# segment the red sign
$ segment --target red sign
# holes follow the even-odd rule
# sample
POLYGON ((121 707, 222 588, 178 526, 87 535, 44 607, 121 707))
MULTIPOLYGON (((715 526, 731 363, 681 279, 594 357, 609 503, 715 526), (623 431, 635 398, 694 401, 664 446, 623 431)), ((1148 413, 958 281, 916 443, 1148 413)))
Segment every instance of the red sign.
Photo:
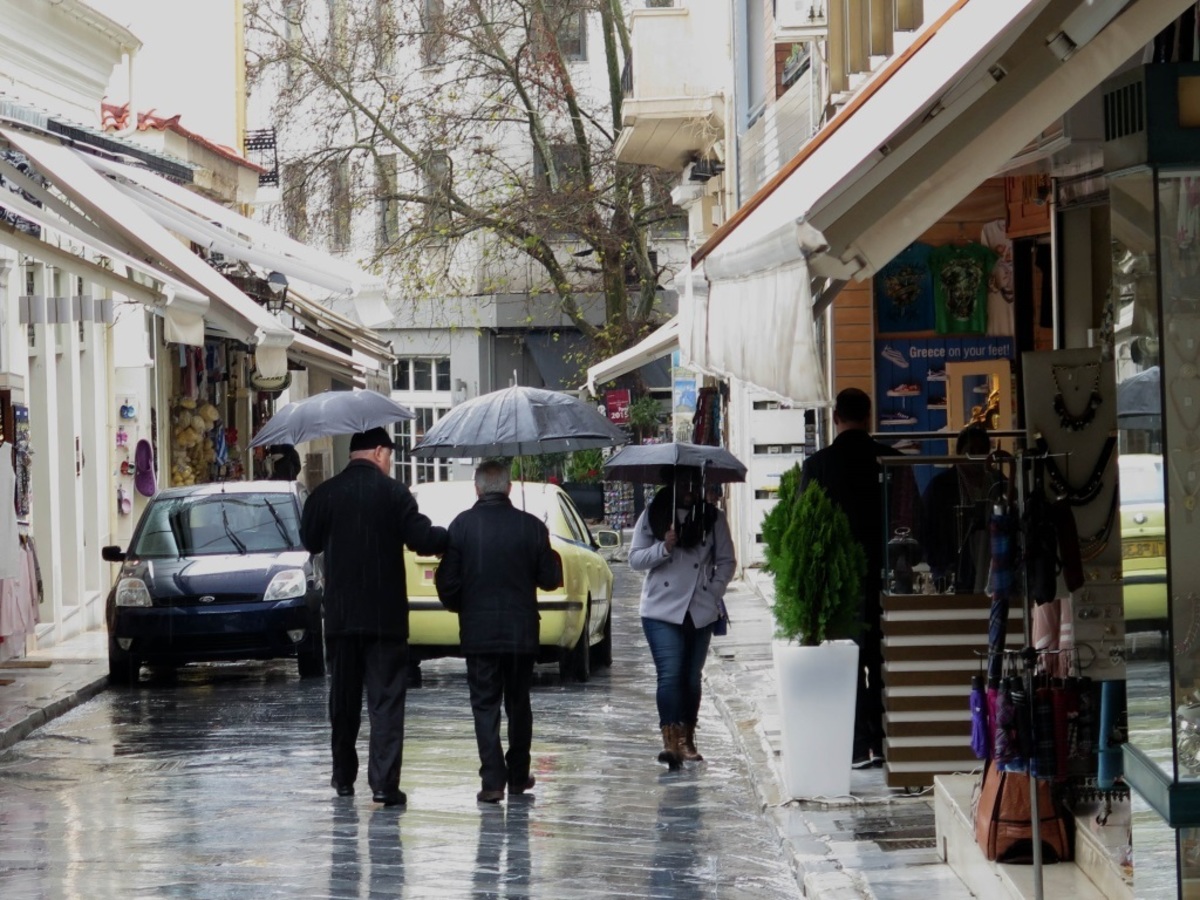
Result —
POLYGON ((629 415, 628 410, 631 398, 629 389, 607 391, 605 395, 608 419, 616 425, 625 425, 629 423, 629 415))

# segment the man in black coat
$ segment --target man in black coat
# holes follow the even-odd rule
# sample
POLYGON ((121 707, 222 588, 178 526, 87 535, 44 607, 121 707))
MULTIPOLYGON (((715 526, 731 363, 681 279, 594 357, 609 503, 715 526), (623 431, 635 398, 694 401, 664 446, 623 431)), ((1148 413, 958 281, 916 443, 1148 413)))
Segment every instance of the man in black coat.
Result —
POLYGON ((860 609, 861 633, 857 640, 860 650, 859 679, 856 704, 853 762, 856 766, 871 765, 873 758, 881 765, 883 760, 883 730, 881 608, 883 549, 886 538, 879 457, 899 454, 895 450, 874 440, 870 435, 871 401, 866 393, 856 388, 847 388, 837 395, 833 417, 838 436, 829 446, 805 460, 802 471, 801 491, 813 481, 821 485, 831 500, 846 513, 852 533, 865 552, 867 566, 860 609))
POLYGON ((485 462, 478 467, 474 478, 478 500, 472 508, 458 515, 449 527, 449 543, 436 574, 436 585, 442 604, 459 615, 461 648, 466 658, 468 682, 479 754, 482 788, 476 798, 483 803, 503 800, 506 784, 511 795, 524 793, 535 785, 530 773, 532 722, 530 695, 533 669, 539 645, 538 589, 553 590, 562 584, 561 560, 551 547, 548 529, 537 517, 515 508, 508 498, 511 487, 509 467, 497 462, 485 462), (508 720, 508 753, 504 754, 500 738, 500 705, 502 700, 508 720))
POLYGON ((323 553, 325 638, 330 674, 329 704, 333 768, 332 785, 340 796, 352 796, 359 765, 356 746, 360 725, 364 682, 371 725, 367 776, 375 801, 389 806, 405 804, 406 796, 399 788, 403 748, 409 634, 404 545, 421 554, 438 554, 445 550, 447 533, 418 511, 417 502, 406 486, 391 477, 394 444, 384 428, 375 428, 351 437, 349 465, 339 474, 316 487, 304 506, 301 524, 301 542, 311 554, 323 553))

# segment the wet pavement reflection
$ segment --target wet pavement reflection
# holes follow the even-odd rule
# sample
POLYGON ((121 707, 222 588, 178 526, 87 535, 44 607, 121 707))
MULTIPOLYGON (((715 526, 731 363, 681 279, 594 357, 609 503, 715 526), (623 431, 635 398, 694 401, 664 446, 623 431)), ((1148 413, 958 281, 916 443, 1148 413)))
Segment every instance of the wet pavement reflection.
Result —
POLYGON ((494 805, 475 803, 478 776, 464 665, 460 660, 426 662, 423 688, 410 691, 402 787, 408 794, 408 808, 386 809, 373 804, 365 780, 366 718, 358 747, 364 766, 356 797, 337 798, 330 787, 325 682, 298 680, 293 662, 211 665, 154 675, 132 689, 107 691, 0 754, 0 894, 5 900, 88 897, 255 898, 271 896, 461 898, 796 898, 800 893, 725 725, 706 700, 696 740, 708 762, 673 775, 655 762, 657 735, 652 668, 637 616, 637 578, 617 564, 613 669, 596 671, 588 685, 559 682, 555 667, 540 667, 534 694, 534 794, 494 805))

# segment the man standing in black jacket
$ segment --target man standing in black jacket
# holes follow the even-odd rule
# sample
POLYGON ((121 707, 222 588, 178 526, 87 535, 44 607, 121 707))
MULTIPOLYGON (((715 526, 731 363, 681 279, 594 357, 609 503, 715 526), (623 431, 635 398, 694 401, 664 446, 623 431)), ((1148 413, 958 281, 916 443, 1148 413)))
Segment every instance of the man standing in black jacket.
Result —
POLYGON ((326 645, 330 672, 329 706, 333 768, 332 784, 340 797, 353 795, 358 768, 357 743, 365 682, 370 723, 368 778, 375 802, 390 806, 406 804, 406 796, 399 788, 404 735, 409 625, 403 545, 421 554, 438 554, 445 550, 447 533, 419 512, 417 502, 406 486, 391 477, 393 443, 385 428, 375 428, 351 437, 349 465, 339 474, 318 486, 305 504, 301 524, 302 543, 311 554, 322 553, 325 580, 324 611, 326 645))
POLYGON ((459 614, 461 647, 464 653, 479 756, 482 787, 476 800, 495 803, 504 798, 506 784, 511 795, 525 793, 535 785, 529 770, 532 722, 530 696, 533 668, 539 644, 538 588, 551 591, 562 584, 561 560, 551 547, 548 529, 537 517, 515 508, 509 499, 511 484, 508 466, 493 461, 480 464, 475 473, 477 504, 457 516, 449 527, 449 544, 435 576, 439 597, 445 607, 459 614), (500 738, 500 705, 502 700, 508 720, 508 753, 504 754, 500 738))
POLYGON ((821 485, 831 500, 846 513, 852 533, 865 552, 867 567, 860 609, 862 632, 857 639, 860 653, 852 763, 857 767, 883 763, 883 725, 881 603, 883 552, 886 537, 879 456, 898 455, 895 450, 874 440, 870 435, 871 401, 866 393, 856 388, 847 388, 837 395, 833 417, 837 435, 832 444, 805 460, 802 471, 801 491, 813 481, 821 485))

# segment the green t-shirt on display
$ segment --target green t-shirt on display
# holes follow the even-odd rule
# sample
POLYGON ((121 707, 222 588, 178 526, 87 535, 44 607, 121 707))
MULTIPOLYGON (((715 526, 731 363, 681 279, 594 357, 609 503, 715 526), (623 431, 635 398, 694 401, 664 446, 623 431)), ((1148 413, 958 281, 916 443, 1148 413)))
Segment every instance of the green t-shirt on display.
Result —
POLYGON ((985 333, 987 328, 987 304, 989 275, 998 258, 994 251, 978 243, 960 245, 948 245, 937 248, 930 253, 929 263, 933 276, 933 283, 936 332, 942 334, 985 333))

